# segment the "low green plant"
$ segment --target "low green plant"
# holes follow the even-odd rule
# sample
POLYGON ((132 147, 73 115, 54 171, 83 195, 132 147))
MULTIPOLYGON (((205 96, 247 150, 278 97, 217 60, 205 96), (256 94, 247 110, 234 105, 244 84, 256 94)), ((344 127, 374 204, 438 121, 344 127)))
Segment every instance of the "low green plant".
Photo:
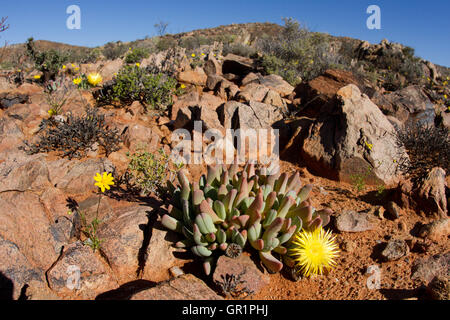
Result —
POLYGON ((123 43, 119 42, 113 43, 115 42, 108 42, 103 48, 102 52, 106 59, 110 60, 114 60, 120 58, 127 52, 128 48, 123 43))
POLYGON ((366 170, 362 173, 356 173, 351 175, 350 178, 356 191, 361 192, 365 190, 366 188, 366 181, 368 177, 372 174, 373 168, 369 165, 366 170))
POLYGON ((126 153, 130 161, 128 167, 130 182, 143 194, 156 193, 159 197, 167 191, 167 181, 174 181, 174 176, 177 170, 181 169, 182 165, 175 165, 175 169, 172 169, 169 164, 169 155, 166 154, 163 149, 159 149, 157 153, 145 151, 145 146, 141 146, 134 154, 126 153))
POLYGON ((71 96, 71 92, 69 88, 65 83, 65 79, 61 79, 57 81, 49 81, 46 86, 44 92, 47 102, 50 106, 48 113, 51 117, 54 116, 60 115, 63 107, 71 96))
POLYGON ((56 76, 61 68, 68 60, 69 55, 66 53, 58 51, 53 49, 46 51, 38 52, 35 47, 33 38, 29 38, 26 45, 27 50, 27 54, 31 59, 34 63, 36 68, 44 74, 43 81, 46 82, 50 80, 55 80, 56 76))
POLYGON ((96 251, 100 249, 102 241, 97 235, 99 224, 100 226, 101 222, 98 218, 99 217, 94 218, 90 223, 87 223, 87 220, 84 214, 80 211, 79 210, 82 226, 82 230, 81 230, 87 238, 84 242, 85 245, 87 245, 93 249, 93 251, 96 251))
POLYGON ((149 53, 147 49, 143 48, 135 48, 128 52, 128 53, 125 58, 125 62, 129 64, 133 64, 141 62, 144 59, 149 57, 149 53))
POLYGON ((115 79, 115 83, 101 92, 97 98, 98 105, 115 105, 120 107, 124 105, 129 105, 138 100, 147 110, 149 106, 152 110, 165 111, 167 106, 173 103, 173 95, 177 93, 177 82, 176 80, 161 73, 155 74, 149 74, 146 70, 135 65, 126 66, 120 70, 115 79))

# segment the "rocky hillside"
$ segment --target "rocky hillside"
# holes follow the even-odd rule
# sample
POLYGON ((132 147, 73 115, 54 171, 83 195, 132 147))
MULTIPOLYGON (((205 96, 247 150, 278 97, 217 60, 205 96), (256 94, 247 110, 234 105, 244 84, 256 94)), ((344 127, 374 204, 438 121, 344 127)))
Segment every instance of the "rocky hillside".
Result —
MULTIPOLYGON (((450 91, 448 70, 415 57, 413 49, 385 41, 378 44, 311 33, 288 20, 285 27, 268 24, 234 25, 127 43, 108 44, 81 57, 30 41, 23 48, 23 59, 5 65, 0 76, 0 299, 357 299, 449 299, 450 229, 448 214, 450 155, 450 91), (280 171, 277 176, 264 176, 261 166, 222 166, 174 162, 169 156, 180 146, 174 134, 179 129, 194 136, 214 129, 219 133, 240 129, 279 129, 280 171), (294 257, 296 234, 323 229, 335 235, 328 245, 336 249, 335 266, 309 278, 294 257)), ((235 152, 236 145, 225 138, 214 141, 205 138, 201 143, 204 150, 215 145, 215 151, 235 152)))

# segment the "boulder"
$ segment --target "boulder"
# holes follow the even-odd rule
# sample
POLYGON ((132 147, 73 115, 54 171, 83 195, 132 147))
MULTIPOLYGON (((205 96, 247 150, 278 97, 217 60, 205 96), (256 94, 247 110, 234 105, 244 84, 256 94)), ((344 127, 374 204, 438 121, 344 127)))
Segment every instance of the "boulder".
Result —
POLYGON ((83 245, 80 241, 66 247, 58 261, 47 271, 47 277, 50 288, 60 296, 81 299, 93 299, 98 295, 103 292, 117 288, 118 284, 113 278, 110 273, 107 263, 103 261, 99 254, 94 252, 89 246, 83 245))
POLYGON ((144 252, 145 260, 145 266, 142 273, 142 278, 148 280, 156 282, 167 280, 170 275, 170 269, 175 266, 179 266, 183 264, 183 260, 177 259, 174 253, 178 250, 173 246, 177 241, 181 240, 178 235, 165 229, 162 225, 159 216, 158 218, 151 227, 149 231, 149 240, 147 248, 144 252))
POLYGON ((196 94, 190 94, 177 102, 174 106, 172 110, 172 119, 174 119, 173 125, 175 129, 184 128, 189 126, 192 127, 194 121, 202 121, 204 130, 211 129, 216 129, 223 130, 222 126, 220 122, 216 111, 218 107, 225 102, 221 99, 211 94, 205 93, 200 96, 196 94))
POLYGON ((262 103, 251 101, 249 105, 233 101, 231 101, 218 108, 219 118, 225 129, 250 129, 271 128, 272 125, 283 118, 281 111, 277 107, 262 103))
POLYGON ((178 81, 189 84, 201 86, 206 86, 207 76, 204 72, 203 69, 199 69, 202 71, 196 70, 188 70, 179 72, 176 77, 178 81))
POLYGON ((248 296, 259 292, 264 287, 270 283, 269 277, 258 269, 252 260, 246 255, 241 254, 238 258, 231 258, 224 256, 219 257, 213 276, 213 280, 215 284, 221 291, 221 293, 227 296, 238 297, 248 296), (233 290, 230 293, 229 289, 233 290))
POLYGON ((278 75, 272 74, 263 77, 258 80, 260 84, 261 84, 278 93, 283 97, 285 97, 289 95, 294 91, 294 87, 292 86, 280 76, 278 75))
POLYGON ((308 168, 320 175, 333 179, 350 182, 356 174, 362 174, 366 176, 366 183, 376 184, 382 182, 386 184, 394 183, 400 179, 400 173, 395 171, 394 161, 403 157, 408 158, 405 150, 396 145, 396 130, 379 109, 367 96, 361 93, 357 86, 352 84, 340 89, 337 93, 335 103, 322 108, 320 116, 307 129, 306 137, 302 142, 300 155, 302 160, 308 168))
POLYGON ((124 140, 124 145, 132 152, 134 152, 141 147, 145 147, 144 149, 149 152, 154 152, 158 149, 161 138, 155 131, 148 127, 140 124, 131 124, 126 130, 124 140))
POLYGON ((254 62, 252 59, 243 57, 229 53, 228 55, 224 57, 222 67, 222 74, 233 74, 241 77, 245 77, 249 73, 253 71, 254 67, 254 62))
POLYGON ((47 162, 50 180, 54 186, 69 194, 82 194, 89 191, 90 192, 96 191, 99 189, 95 185, 94 177, 97 173, 108 172, 114 172, 114 165, 107 159, 88 159, 84 161, 76 160, 61 159, 47 162))
POLYGON ((117 281, 122 284, 136 279, 136 275, 139 269, 139 255, 144 242, 149 222, 149 214, 153 209, 149 207, 132 207, 119 208, 114 211, 114 216, 104 221, 100 226, 98 232, 98 236, 102 241, 101 245, 102 251, 106 256, 111 267, 115 274, 117 281))
POLYGON ((0 164, 0 173, 2 177, 0 181, 0 192, 11 191, 22 191, 33 190, 35 191, 45 189, 51 186, 51 182, 49 180, 49 171, 45 160, 45 156, 41 154, 30 156, 23 155, 10 161, 5 161, 0 164))
POLYGON ((305 116, 316 117, 320 114, 320 108, 332 99, 340 89, 350 84, 358 85, 358 82, 350 71, 336 70, 331 69, 325 71, 322 75, 306 83, 299 84, 294 90, 295 94, 295 98, 300 98, 302 102, 305 102, 302 112, 305 116))
POLYGON ((237 95, 236 98, 237 100, 243 102, 247 102, 247 103, 251 101, 262 102, 263 100, 266 96, 269 90, 269 88, 256 82, 252 82, 245 86, 246 87, 241 87, 240 91, 237 95))
POLYGON ((16 300, 20 297, 22 289, 34 282, 37 282, 45 286, 45 278, 44 269, 33 266, 20 250, 17 244, 5 239, 0 235, 0 300, 16 300))
POLYGON ((418 85, 409 86, 405 88, 383 96, 386 99, 388 103, 379 105, 384 114, 392 116, 400 122, 404 126, 408 124, 411 124, 417 121, 421 121, 427 124, 434 124, 435 114, 435 110, 433 104, 428 97, 422 87, 418 85))
POLYGON ((436 167, 430 171, 425 179, 421 184, 417 192, 416 200, 419 206, 423 211, 432 213, 437 215, 441 218, 446 218, 447 216, 446 178, 446 172, 441 168, 436 167))
POLYGON ((161 283, 154 287, 144 290, 133 295, 130 300, 224 300, 220 297, 201 280, 190 274, 186 274, 166 282, 161 283))
POLYGON ((207 61, 206 61, 204 66, 203 68, 207 76, 215 75, 221 75, 222 71, 222 67, 218 61, 217 60, 217 59, 212 56, 209 56, 207 61))

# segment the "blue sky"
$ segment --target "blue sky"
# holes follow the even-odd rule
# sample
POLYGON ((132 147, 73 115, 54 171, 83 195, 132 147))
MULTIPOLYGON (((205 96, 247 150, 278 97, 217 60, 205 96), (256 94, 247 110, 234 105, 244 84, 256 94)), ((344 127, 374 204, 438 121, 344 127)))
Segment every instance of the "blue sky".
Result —
POLYGON ((450 1, 446 0, 409 1, 393 0, 386 1, 368 0, 228 0, 224 1, 176 0, 77 0, 16 0, 12 1, 2 0, 0 16, 9 16, 10 29, 0 35, 2 42, 6 40, 12 43, 25 42, 28 37, 93 47, 111 41, 130 41, 155 35, 154 24, 161 20, 169 22, 168 32, 176 33, 234 23, 261 22, 272 22, 282 24, 282 17, 292 17, 307 25, 312 31, 326 32, 333 35, 345 36, 366 40, 372 43, 377 43, 384 38, 411 46, 416 49, 416 54, 435 63, 450 67, 450 27, 449 23, 450 1), (73 4, 81 6, 81 30, 70 30, 66 28, 66 8, 73 4), (374 4, 381 8, 381 30, 369 30, 366 26, 366 21, 369 16, 366 12, 367 7, 374 4))

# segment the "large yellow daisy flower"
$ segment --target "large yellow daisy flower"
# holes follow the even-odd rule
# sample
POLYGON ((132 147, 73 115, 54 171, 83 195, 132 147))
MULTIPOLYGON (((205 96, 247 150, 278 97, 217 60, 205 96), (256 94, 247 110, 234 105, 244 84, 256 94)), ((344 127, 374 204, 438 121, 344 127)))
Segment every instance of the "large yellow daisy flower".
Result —
POLYGON ((306 277, 317 274, 323 274, 325 269, 332 268, 336 265, 336 259, 338 255, 338 247, 330 231, 325 232, 321 226, 313 231, 302 230, 295 235, 292 242, 292 246, 289 251, 290 256, 293 258, 300 270, 306 277))
POLYGON ((88 76, 88 81, 92 86, 96 86, 101 83, 103 79, 101 75, 98 73, 90 73, 88 76))
POLYGON ((111 173, 104 172, 102 176, 98 172, 94 178, 95 181, 97 181, 94 185, 100 188, 102 193, 104 193, 106 188, 106 190, 110 190, 110 185, 114 185, 114 178, 113 178, 111 173))

